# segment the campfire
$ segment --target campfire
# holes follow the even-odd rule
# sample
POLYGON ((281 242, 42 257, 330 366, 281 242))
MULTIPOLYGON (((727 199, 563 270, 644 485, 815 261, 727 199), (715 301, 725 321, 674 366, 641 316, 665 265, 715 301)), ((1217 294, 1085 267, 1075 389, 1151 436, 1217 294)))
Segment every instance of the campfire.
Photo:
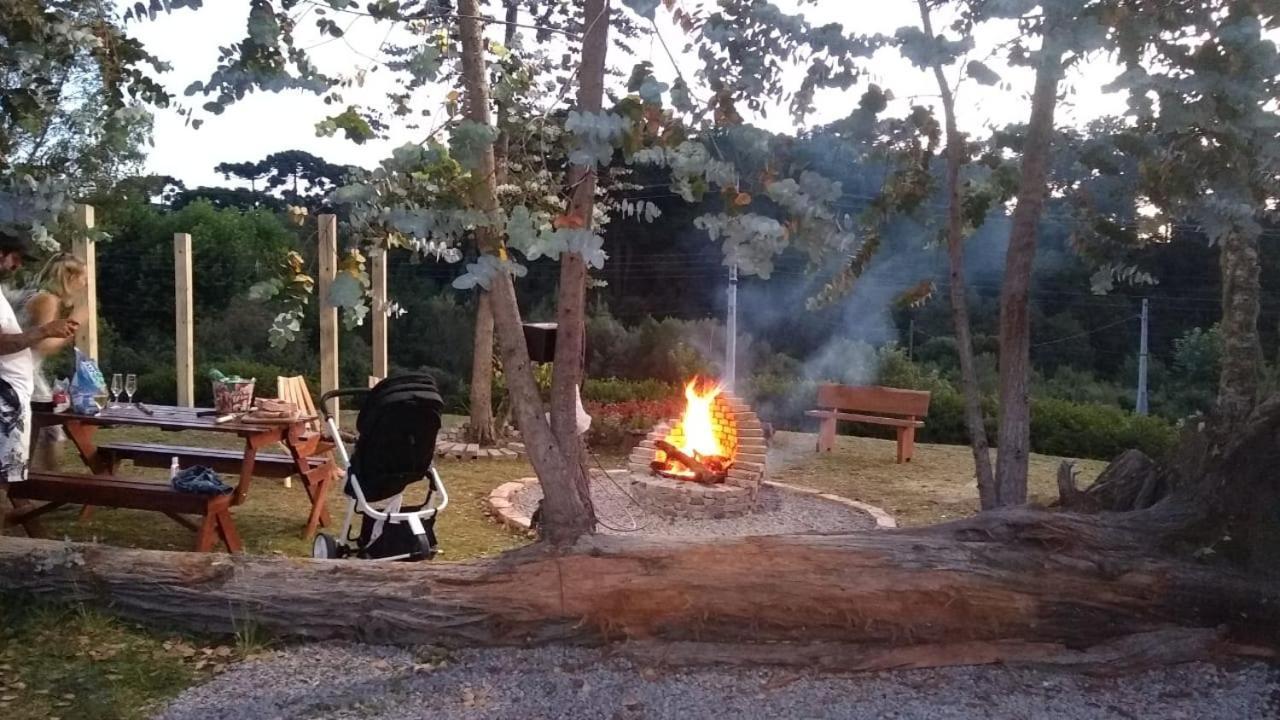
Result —
POLYGON ((766 474, 767 451, 762 424, 749 405, 718 385, 695 379, 685 387, 686 405, 681 416, 658 423, 632 451, 627 468, 632 497, 646 510, 666 518, 700 520, 739 517, 755 511, 758 492, 766 474))
POLYGON ((721 394, 722 387, 694 378, 685 387, 686 408, 678 421, 665 437, 655 442, 654 458, 649 467, 656 473, 665 477, 708 484, 724 482, 733 463, 734 438, 725 432, 722 414, 718 412, 716 400, 721 394))

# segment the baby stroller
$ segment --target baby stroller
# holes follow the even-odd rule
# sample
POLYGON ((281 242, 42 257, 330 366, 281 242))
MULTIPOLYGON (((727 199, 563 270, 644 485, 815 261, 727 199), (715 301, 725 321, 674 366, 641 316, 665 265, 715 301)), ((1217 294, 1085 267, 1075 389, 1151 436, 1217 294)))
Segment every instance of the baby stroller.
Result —
POLYGON ((439 551, 433 525, 439 512, 448 506, 448 494, 432 463, 444 405, 432 377, 420 372, 386 378, 370 389, 339 389, 325 393, 319 402, 329 435, 347 472, 344 491, 349 499, 340 535, 317 533, 313 546, 313 558, 329 559, 351 557, 382 560, 421 560, 431 558, 439 551), (365 397, 358 419, 354 455, 348 455, 336 419, 329 413, 328 400, 343 397, 365 397), (406 506, 404 496, 408 487, 426 479, 426 496, 419 505, 406 506), (357 511, 361 515, 358 535, 351 535, 357 511), (432 498, 438 496, 438 504, 432 506, 432 498))

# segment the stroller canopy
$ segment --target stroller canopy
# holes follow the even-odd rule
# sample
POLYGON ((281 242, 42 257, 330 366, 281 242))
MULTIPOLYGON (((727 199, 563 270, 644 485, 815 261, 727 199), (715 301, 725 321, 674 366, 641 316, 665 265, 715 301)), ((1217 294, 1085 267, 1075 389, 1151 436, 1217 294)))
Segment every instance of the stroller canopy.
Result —
MULTIPOLYGON (((430 469, 441 424, 443 402, 432 376, 425 373, 410 373, 381 380, 370 392, 358 416, 356 449, 351 459, 351 470, 367 501, 374 502, 387 499, 403 491, 407 486, 424 478, 430 469)), ((350 476, 345 491, 354 498, 350 476)))

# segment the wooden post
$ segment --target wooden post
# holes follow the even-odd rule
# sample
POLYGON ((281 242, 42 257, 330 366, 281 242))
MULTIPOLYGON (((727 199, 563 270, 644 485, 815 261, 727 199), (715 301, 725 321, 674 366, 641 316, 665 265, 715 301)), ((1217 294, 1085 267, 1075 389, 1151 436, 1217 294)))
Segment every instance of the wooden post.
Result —
POLYGON ((388 344, 387 282, 387 258, 385 249, 378 249, 373 253, 370 277, 372 285, 373 304, 372 313, 372 374, 379 378, 385 378, 389 375, 388 344))
MULTIPOLYGON (((319 272, 318 285, 320 314, 319 319, 320 334, 321 394, 337 389, 339 381, 338 328, 338 310, 329 301, 330 290, 336 276, 337 264, 337 231, 336 216, 331 214, 318 215, 319 231, 319 272)), ((331 407, 336 414, 339 410, 339 403, 335 400, 331 407)))
MULTIPOLYGON (((72 253, 86 265, 86 296, 84 302, 86 313, 86 319, 77 332, 75 340, 76 347, 92 358, 98 359, 98 311, 96 281, 96 250, 94 240, 86 233, 77 235, 73 242, 72 253)), ((89 205, 76 205, 77 220, 86 232, 94 227, 94 208, 89 205)))
POLYGON ((194 407, 195 399, 194 376, 195 372, 194 353, 193 280, 192 238, 190 234, 176 233, 174 239, 176 357, 177 401, 180 407, 194 407))

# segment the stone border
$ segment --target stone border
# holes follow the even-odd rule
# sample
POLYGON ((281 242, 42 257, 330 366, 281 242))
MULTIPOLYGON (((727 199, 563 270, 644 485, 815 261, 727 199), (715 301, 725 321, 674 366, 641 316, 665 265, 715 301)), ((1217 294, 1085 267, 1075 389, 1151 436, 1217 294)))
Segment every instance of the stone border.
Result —
POLYGON ((527 532, 531 527, 531 517, 521 514, 515 507, 511 499, 512 495, 530 485, 539 483, 536 477, 528 477, 501 484, 486 497, 486 502, 491 513, 498 521, 509 529, 518 532, 527 532))
POLYGON ((525 446, 521 443, 507 443, 501 447, 485 448, 473 443, 456 442, 445 440, 439 440, 436 445, 435 453, 437 457, 464 460, 516 460, 525 458, 525 446))
MULTIPOLYGON (((498 521, 509 529, 518 532, 527 532, 531 526, 531 518, 521 514, 515 507, 511 499, 514 494, 538 482, 537 477, 526 477, 499 485, 487 497, 487 504, 492 514, 498 521)), ((877 530, 895 529, 898 525, 891 515, 876 506, 814 489, 766 480, 763 484, 787 491, 816 496, 823 499, 848 506, 870 515, 874 519, 877 530)), ((628 474, 628 470, 607 470, 609 475, 619 476, 628 474)))
POLYGON ((898 526, 895 519, 884 510, 876 506, 841 496, 823 492, 816 489, 773 481, 765 480, 764 484, 778 488, 804 494, 812 495, 857 509, 866 513, 874 518, 876 525, 876 529, 896 529, 898 526))

